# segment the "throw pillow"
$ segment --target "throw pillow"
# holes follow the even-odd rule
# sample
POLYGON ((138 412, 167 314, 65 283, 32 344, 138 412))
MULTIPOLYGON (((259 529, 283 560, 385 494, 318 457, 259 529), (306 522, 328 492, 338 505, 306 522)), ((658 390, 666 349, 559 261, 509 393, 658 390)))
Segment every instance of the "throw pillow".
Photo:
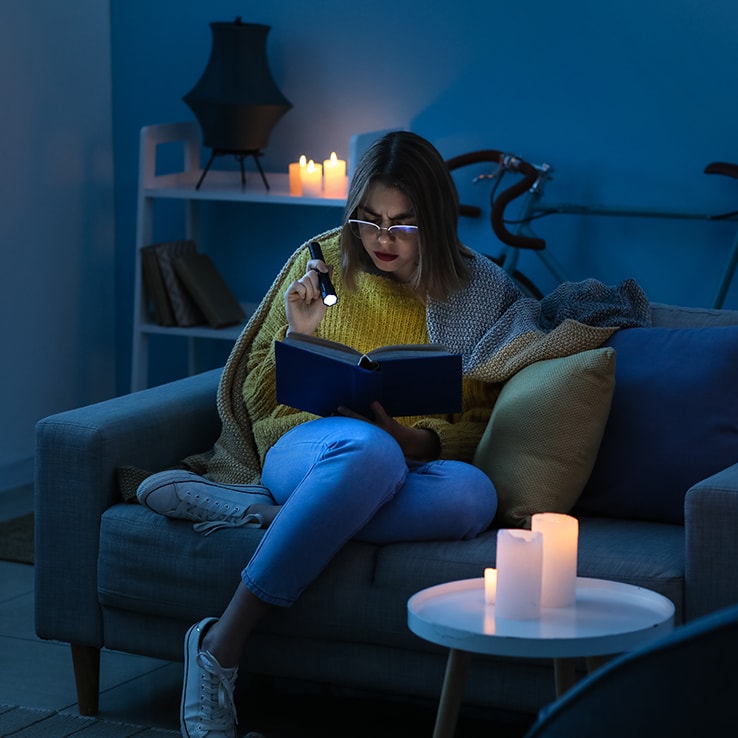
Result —
POLYGON ((568 513, 576 502, 592 470, 608 416, 614 387, 615 353, 610 347, 581 352, 567 357, 539 361, 520 370, 503 385, 475 454, 474 464, 488 475, 495 485, 498 496, 498 510, 495 522, 506 526, 529 527, 531 515, 540 512, 568 513))
POLYGON ((685 494, 692 485, 738 461, 738 327, 713 327, 709 328, 632 328, 619 331, 606 343, 617 352, 616 384, 610 416, 593 473, 580 499, 578 508, 585 512, 611 516, 683 524, 685 494))

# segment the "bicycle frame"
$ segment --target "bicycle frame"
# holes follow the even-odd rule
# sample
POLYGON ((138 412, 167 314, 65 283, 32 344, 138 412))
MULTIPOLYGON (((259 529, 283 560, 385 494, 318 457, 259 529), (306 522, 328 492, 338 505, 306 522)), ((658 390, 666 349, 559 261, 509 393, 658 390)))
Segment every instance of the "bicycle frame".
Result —
MULTIPOLYGON (((539 214, 543 212, 541 204, 545 186, 553 173, 552 167, 546 163, 539 165, 533 165, 538 174, 536 180, 523 196, 521 201, 517 219, 512 222, 514 234, 533 239, 537 237, 530 224, 539 214)), ((560 263, 546 248, 535 250, 536 255, 553 276, 560 282, 569 281, 564 268, 560 263)), ((511 273, 516 269, 520 254, 520 249, 508 244, 503 244, 502 253, 502 268, 511 273)), ((493 210, 495 206, 493 202, 493 210)))
MULTIPOLYGON (((655 210, 632 208, 596 206, 580 206, 569 204, 553 204, 543 203, 539 201, 533 212, 543 214, 564 213, 582 215, 600 215, 620 217, 630 217, 683 220, 735 220, 735 217, 723 218, 718 215, 699 212, 690 212, 655 210)), ((738 266, 738 230, 734 237, 727 262, 723 270, 713 302, 712 307, 718 309, 722 308, 728 291, 738 266)))
MULTIPOLYGON (((738 213, 720 214, 657 209, 594 205, 593 206, 568 203, 547 203, 543 198, 545 186, 551 178, 554 169, 548 164, 532 165, 538 173, 537 179, 522 197, 518 216, 515 221, 505 221, 509 225, 513 225, 513 234, 527 238, 537 238, 530 223, 537 218, 553 214, 569 214, 583 216, 596 216, 629 217, 680 220, 703 220, 708 221, 723 220, 738 221, 738 213)), ((712 307, 721 309, 738 266, 738 230, 734 237, 728 259, 721 276, 712 307)), ((567 275, 563 267, 547 249, 537 250, 538 256, 549 271, 560 283, 568 280, 567 275)), ((505 243, 503 247, 502 267, 511 274, 516 268, 520 252, 518 247, 505 243)), ((706 172, 727 173, 712 165, 708 165, 706 172)))

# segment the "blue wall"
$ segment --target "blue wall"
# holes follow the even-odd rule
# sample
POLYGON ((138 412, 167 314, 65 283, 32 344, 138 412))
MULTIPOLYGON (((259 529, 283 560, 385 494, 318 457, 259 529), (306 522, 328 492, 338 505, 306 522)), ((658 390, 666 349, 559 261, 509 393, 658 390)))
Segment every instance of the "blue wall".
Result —
MULTIPOLYGON (((450 16, 447 7, 418 0, 378 0, 362 7, 341 0, 261 2, 256 9, 228 0, 183 3, 176 0, 111 0, 113 111, 116 196, 118 391, 127 390, 130 353, 139 128, 143 125, 193 119, 181 98, 198 79, 210 54, 210 21, 244 20, 269 25, 268 54, 275 80, 294 107, 276 126, 262 161, 265 170, 282 171, 303 151, 322 159, 333 149, 345 159, 352 133, 391 127, 406 127, 427 137, 448 157, 478 148, 498 148, 553 165, 556 175, 547 192, 554 200, 722 212, 737 209, 738 182, 701 173, 712 160, 738 161, 735 131, 738 7, 734 0, 647 0, 594 3, 589 0, 501 2, 462 0, 450 16)), ((565 215, 539 220, 537 229, 573 280, 593 275, 609 283, 634 275, 654 300, 693 305, 711 305, 735 228, 724 223, 578 217, 565 215)), ((286 255, 309 236, 338 223, 339 209, 217 204, 207 210, 204 242, 242 300, 258 300, 286 255)), ((165 339, 154 346, 154 383, 184 373, 184 343, 165 339)), ((461 226, 465 241, 482 251, 499 250, 486 221, 461 226)), ((555 282, 531 254, 524 255, 520 266, 547 291, 555 282)), ((156 238, 179 237, 180 218, 163 212, 156 238)), ((458 182, 465 200, 484 201, 484 192, 466 179, 458 182)), ((227 347, 217 346, 204 358, 207 366, 224 360, 227 347)), ((738 285, 730 291, 725 307, 738 307, 738 285)))
POLYGON ((33 473, 34 427, 40 417, 112 396, 116 390, 116 356, 114 275, 113 178, 109 20, 107 3, 91 0, 60 3, 56 0, 3 0, 0 4, 0 242, 0 336, 0 493, 30 483, 33 473))

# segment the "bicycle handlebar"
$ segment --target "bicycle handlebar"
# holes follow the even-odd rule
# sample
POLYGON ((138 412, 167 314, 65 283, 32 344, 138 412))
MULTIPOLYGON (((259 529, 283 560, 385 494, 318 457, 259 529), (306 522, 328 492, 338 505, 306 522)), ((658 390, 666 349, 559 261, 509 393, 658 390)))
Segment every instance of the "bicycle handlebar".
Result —
MULTIPOLYGON (((446 164, 450 171, 476 163, 487 162, 495 163, 505 170, 523 174, 522 179, 499 195, 492 204, 490 217, 492 230, 503 243, 513 247, 526 249, 541 250, 545 248, 545 241, 541 238, 524 236, 512 233, 508 230, 504 220, 504 212, 510 202, 531 188, 540 175, 534 166, 510 154, 495 150, 478 150, 447 159, 446 164)), ((481 215, 481 208, 467 205, 459 205, 460 215, 475 216, 481 215)))
POLYGON ((719 174, 738 179, 738 165, 734 163, 720 162, 712 162, 707 165, 704 170, 704 173, 711 174, 719 174))

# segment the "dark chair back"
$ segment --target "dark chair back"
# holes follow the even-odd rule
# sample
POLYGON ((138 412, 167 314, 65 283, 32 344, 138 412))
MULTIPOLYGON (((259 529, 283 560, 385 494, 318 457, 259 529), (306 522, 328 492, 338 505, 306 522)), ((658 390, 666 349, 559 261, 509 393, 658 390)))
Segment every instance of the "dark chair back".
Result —
POLYGON ((738 735, 738 604, 703 617, 679 627, 666 636, 640 649, 617 657, 584 679, 558 700, 543 708, 525 738, 660 738, 694 738, 698 736, 723 736, 738 735))

